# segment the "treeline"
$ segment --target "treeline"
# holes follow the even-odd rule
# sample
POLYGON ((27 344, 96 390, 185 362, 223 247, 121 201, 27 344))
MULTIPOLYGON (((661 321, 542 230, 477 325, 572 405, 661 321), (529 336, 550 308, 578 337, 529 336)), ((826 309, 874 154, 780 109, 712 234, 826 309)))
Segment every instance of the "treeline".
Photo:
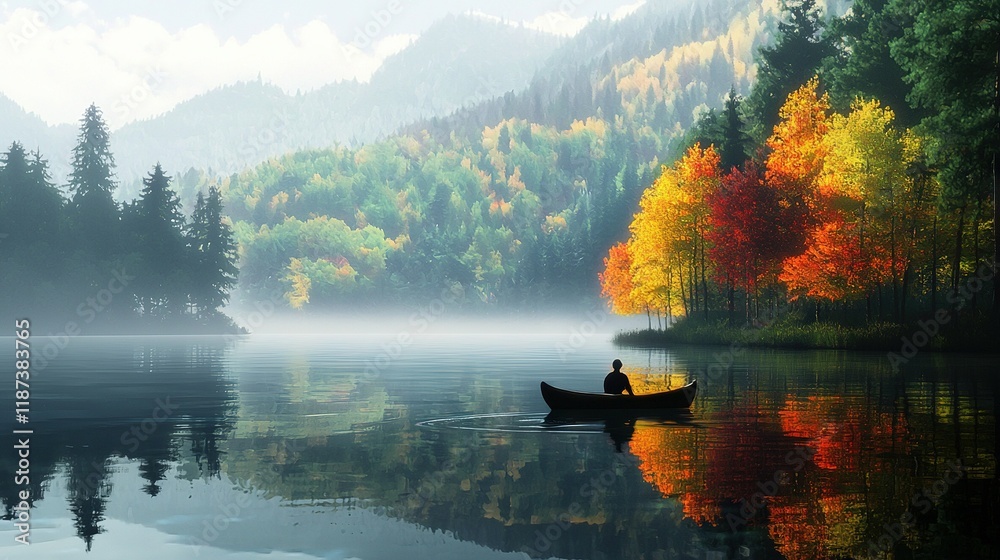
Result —
POLYGON ((146 177, 140 198, 123 204, 115 203, 115 162, 109 146, 109 134, 100 109, 91 104, 83 116, 77 143, 71 155, 71 172, 67 186, 68 198, 50 180, 47 161, 37 152, 28 153, 20 143, 14 142, 0 160, 0 254, 0 289, 4 295, 0 302, 4 316, 29 318, 50 326, 55 334, 94 333, 120 329, 122 325, 161 332, 164 327, 203 328, 211 329, 232 328, 231 322, 220 311, 236 281, 236 255, 231 229, 224 219, 221 191, 211 187, 206 195, 199 193, 190 219, 181 214, 180 203, 159 163, 146 177))
POLYGON ((561 131, 523 121, 504 121, 485 130, 476 145, 455 139, 441 146, 429 136, 399 137, 353 150, 344 148, 293 154, 224 181, 225 202, 241 248, 241 284, 251 296, 282 292, 294 309, 420 302, 460 284, 469 302, 517 307, 542 303, 576 303, 597 293, 596 278, 604 248, 624 233, 644 182, 653 181, 652 168, 642 161, 654 159, 658 138, 644 131, 591 119, 561 131), (634 145, 650 145, 650 153, 636 154, 634 145))
POLYGON ((628 242, 611 247, 601 276, 603 292, 617 312, 726 319, 733 325, 773 316, 790 301, 810 318, 855 323, 885 321, 899 324, 943 310, 977 315, 992 307, 995 318, 996 214, 996 175, 1000 98, 995 86, 1000 64, 998 5, 988 0, 933 1, 857 0, 849 14, 826 25, 813 0, 787 1, 777 43, 761 50, 757 83, 745 101, 733 91, 721 110, 707 112, 688 136, 689 150, 644 193, 628 242), (951 29, 971 30, 958 36, 951 29))

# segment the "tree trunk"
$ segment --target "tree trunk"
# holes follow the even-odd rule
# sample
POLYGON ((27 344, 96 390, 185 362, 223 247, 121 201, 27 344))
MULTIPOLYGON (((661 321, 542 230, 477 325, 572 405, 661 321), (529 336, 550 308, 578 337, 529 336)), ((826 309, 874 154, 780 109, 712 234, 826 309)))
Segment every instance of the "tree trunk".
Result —
POLYGON ((913 256, 916 246, 917 235, 919 226, 917 217, 920 215, 923 204, 924 193, 926 186, 926 176, 922 174, 916 178, 917 183, 915 201, 913 207, 913 215, 910 226, 910 237, 906 253, 906 265, 903 276, 902 285, 902 297, 901 306, 899 311, 900 319, 900 323, 905 323, 906 319, 906 308, 909 286, 912 279, 913 269, 913 256))
POLYGON ((883 319, 883 284, 879 282, 878 289, 878 320, 881 322, 883 319))
MULTIPOLYGON (((974 270, 979 271, 980 263, 979 233, 982 209, 983 196, 981 192, 977 201, 977 208, 974 216, 973 229, 973 260, 974 270)), ((971 309, 978 312, 978 291, 972 291, 971 309)))
POLYGON ((952 263, 951 286, 952 290, 957 290, 959 281, 962 250, 962 246, 965 215, 965 205, 960 206, 958 226, 956 234, 954 254, 952 263))
POLYGON ((709 311, 708 292, 706 276, 706 249, 704 236, 702 236, 701 265, 701 273, 702 291, 704 299, 704 316, 707 323, 709 316, 709 311))
POLYGON ((690 289, 692 296, 692 314, 696 314, 699 309, 698 277, 697 268, 697 257, 698 249, 697 238, 694 239, 694 252, 692 256, 690 282, 691 282, 690 289))
POLYGON ((681 289, 682 305, 684 309, 685 318, 686 317, 690 316, 690 311, 688 303, 687 296, 685 292, 683 269, 683 264, 679 263, 678 269, 678 273, 679 283, 681 289))
POLYGON ((754 288, 754 321, 759 320, 760 316, 760 310, 759 291, 758 287, 755 283, 754 288))
MULTIPOLYGON (((997 287, 996 268, 998 264, 998 248, 1000 244, 997 238, 998 225, 997 216, 997 207, 1000 203, 997 198, 998 157, 996 144, 994 142, 993 147, 992 169, 993 191, 993 216, 994 238, 993 265, 994 269, 993 284, 993 303, 992 308, 994 322, 1000 321, 1000 303, 997 296, 997 287)), ((997 123, 996 127, 1000 129, 1000 45, 998 45, 995 61, 995 70, 996 78, 994 88, 994 122, 997 123)), ((995 137, 1000 135, 1000 130, 995 130, 995 137)))
POLYGON ((932 247, 931 270, 931 315, 937 312, 938 271, 937 267, 938 263, 937 242, 937 225, 938 219, 936 211, 935 213, 932 225, 932 247))
POLYGON ((751 302, 749 281, 745 285, 745 300, 746 322, 747 325, 751 324, 751 302))
POLYGON ((899 302, 899 295, 898 260, 896 241, 896 219, 894 211, 890 219, 890 258, 892 289, 892 319, 899 323, 900 321, 898 310, 900 309, 899 302))
MULTIPOLYGON (((858 236, 859 244, 859 254, 862 262, 868 262, 864 253, 864 235, 865 213, 865 202, 862 201, 860 209, 859 232, 858 236)), ((866 286, 865 290, 866 294, 866 323, 871 323, 871 293, 872 289, 870 285, 869 286, 870 279, 865 282, 866 286)))
POLYGON ((734 298, 734 283, 731 277, 727 279, 728 289, 728 320, 729 326, 733 326, 734 318, 735 305, 734 298))
POLYGON ((905 324, 906 320, 906 305, 908 288, 911 278, 911 265, 907 264, 902 276, 901 297, 899 312, 899 324, 905 324))

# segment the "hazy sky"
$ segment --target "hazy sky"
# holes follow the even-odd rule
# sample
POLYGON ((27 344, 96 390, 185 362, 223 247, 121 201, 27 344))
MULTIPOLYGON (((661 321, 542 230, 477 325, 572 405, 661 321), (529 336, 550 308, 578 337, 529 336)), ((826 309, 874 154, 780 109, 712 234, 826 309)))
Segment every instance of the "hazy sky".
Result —
POLYGON ((562 35, 573 35, 595 15, 623 16, 640 6, 644 0, 508 0, 487 2, 467 0, 376 0, 372 1, 272 0, 34 0, 0 2, 0 92, 50 123, 75 123, 92 101, 103 107, 112 129, 127 122, 160 114, 179 102, 218 86, 260 76, 290 92, 308 90, 339 79, 367 79, 387 56, 403 48, 435 21, 450 13, 474 12, 562 35))

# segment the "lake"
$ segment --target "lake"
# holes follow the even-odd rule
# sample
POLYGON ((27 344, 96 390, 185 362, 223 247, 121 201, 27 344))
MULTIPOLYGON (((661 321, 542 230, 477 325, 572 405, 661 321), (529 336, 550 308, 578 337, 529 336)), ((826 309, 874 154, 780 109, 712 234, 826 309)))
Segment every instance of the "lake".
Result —
MULTIPOLYGON (((617 348, 603 334, 575 340, 568 333, 505 335, 423 333, 404 339, 394 335, 203 337, 76 337, 32 373, 30 425, 30 546, 19 545, 13 520, 1 524, 0 558, 214 559, 581 558, 791 559, 885 557, 889 550, 898 558, 996 558, 998 501, 996 462, 997 356, 922 354, 895 372, 884 353, 752 350, 689 347, 653 350, 617 348), (617 420, 549 418, 537 384, 541 379, 568 389, 597 391, 617 356, 638 393, 676 388, 697 377, 700 390, 689 414, 617 420)), ((18 514, 16 437, 8 428, 1 441, 0 486, 8 520, 18 514)), ((0 401, 9 412, 14 406, 11 390, 0 401)), ((36 349, 49 341, 32 338, 36 349)))

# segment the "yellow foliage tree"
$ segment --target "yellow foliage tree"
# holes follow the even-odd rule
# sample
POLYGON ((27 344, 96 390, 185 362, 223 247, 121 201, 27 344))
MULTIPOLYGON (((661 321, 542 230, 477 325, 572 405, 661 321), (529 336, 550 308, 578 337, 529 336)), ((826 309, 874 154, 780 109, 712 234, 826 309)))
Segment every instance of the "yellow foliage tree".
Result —
POLYGON ((290 306, 294 309, 300 309, 309 302, 309 294, 311 286, 311 279, 305 275, 304 267, 301 259, 291 257, 288 269, 288 274, 286 278, 290 281, 291 289, 286 295, 290 306))
POLYGON ((834 115, 823 141, 826 156, 817 183, 821 194, 840 203, 831 206, 830 213, 839 212, 847 223, 853 224, 857 234, 856 243, 862 260, 870 266, 866 276, 870 289, 879 284, 891 282, 896 306, 900 305, 901 291, 906 289, 904 276, 909 267, 917 241, 916 233, 929 218, 932 208, 928 200, 933 189, 928 182, 917 180, 911 172, 923 152, 920 138, 910 131, 901 131, 894 126, 894 111, 875 100, 859 99, 854 102, 848 115, 834 115))
POLYGON ((818 79, 814 78, 789 95, 779 112, 780 119, 767 143, 770 153, 766 163, 765 179, 771 184, 785 191, 802 197, 814 207, 822 205, 816 198, 816 182, 825 160, 827 146, 823 140, 829 129, 829 116, 830 105, 828 95, 818 93, 818 79))
POLYGON ((628 245, 634 286, 633 300, 639 305, 653 311, 666 313, 668 317, 686 315, 707 305, 707 242, 708 214, 707 195, 719 185, 719 157, 712 146, 704 149, 695 144, 673 167, 664 167, 660 176, 644 194, 640 202, 640 210, 630 227, 632 237, 628 245))

